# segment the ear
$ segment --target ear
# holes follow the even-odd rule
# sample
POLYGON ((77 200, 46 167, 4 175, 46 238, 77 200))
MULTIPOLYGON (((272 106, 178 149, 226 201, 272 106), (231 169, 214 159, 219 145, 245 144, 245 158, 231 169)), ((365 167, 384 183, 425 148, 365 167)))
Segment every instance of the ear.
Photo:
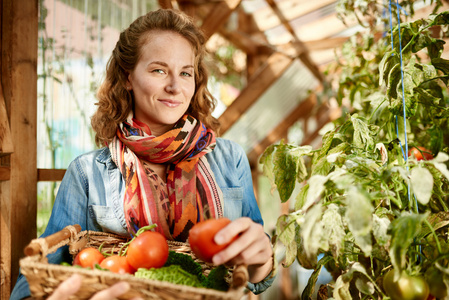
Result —
POLYGON ((132 90, 132 85, 131 74, 128 74, 127 80, 126 83, 126 88, 128 91, 132 90))

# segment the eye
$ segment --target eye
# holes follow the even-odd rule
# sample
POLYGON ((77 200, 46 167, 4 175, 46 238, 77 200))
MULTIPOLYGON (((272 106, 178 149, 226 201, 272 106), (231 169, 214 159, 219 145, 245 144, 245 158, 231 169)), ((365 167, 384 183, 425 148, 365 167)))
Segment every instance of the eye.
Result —
POLYGON ((187 77, 193 77, 191 76, 193 75, 188 72, 181 72, 181 75, 187 77))
POLYGON ((164 74, 165 73, 164 70, 160 69, 155 69, 151 72, 155 73, 164 74))

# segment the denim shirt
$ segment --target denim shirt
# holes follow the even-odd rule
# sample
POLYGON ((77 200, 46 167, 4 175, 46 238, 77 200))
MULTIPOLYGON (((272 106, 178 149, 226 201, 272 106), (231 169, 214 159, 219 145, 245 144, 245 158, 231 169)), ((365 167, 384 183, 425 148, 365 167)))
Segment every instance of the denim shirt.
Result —
MULTIPOLYGON (((79 156, 70 164, 60 185, 49 222, 42 237, 47 236, 61 230, 68 225, 79 224, 83 230, 104 231, 129 236, 126 225, 123 207, 123 199, 125 184, 121 172, 112 160, 110 150, 106 147, 79 156)), ((263 225, 263 221, 254 195, 251 172, 245 152, 237 143, 225 139, 217 138, 217 144, 213 151, 206 155, 216 181, 223 193, 224 203, 224 216, 232 220, 242 217, 250 217, 253 221, 263 225)), ((10 299, 21 299, 30 295, 28 284, 24 276, 20 274, 10 299)), ((59 264, 63 261, 72 261, 67 247, 61 247, 55 253, 48 255, 49 263, 59 264)), ((270 286, 274 280, 270 275, 262 281, 255 284, 248 282, 247 288, 256 294, 263 292, 270 286)))

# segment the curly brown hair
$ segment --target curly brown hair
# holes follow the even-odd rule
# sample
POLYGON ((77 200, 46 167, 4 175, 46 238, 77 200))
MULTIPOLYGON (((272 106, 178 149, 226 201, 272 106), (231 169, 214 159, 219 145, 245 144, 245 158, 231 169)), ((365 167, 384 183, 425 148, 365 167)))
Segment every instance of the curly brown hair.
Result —
POLYGON ((207 88, 208 74, 204 61, 205 53, 205 38, 203 34, 190 17, 179 11, 168 9, 160 9, 148 13, 138 18, 126 29, 122 32, 109 60, 106 67, 106 76, 97 93, 98 107, 91 120, 91 125, 96 133, 95 141, 98 146, 104 145, 111 141, 116 134, 117 126, 126 119, 133 106, 133 98, 132 91, 127 91, 126 86, 129 73, 134 70, 141 56, 141 49, 151 37, 148 33, 153 30, 164 30, 178 33, 188 40, 192 45, 195 55, 195 92, 189 107, 187 113, 204 123, 207 128, 218 131, 220 122, 211 115, 217 103, 207 88))

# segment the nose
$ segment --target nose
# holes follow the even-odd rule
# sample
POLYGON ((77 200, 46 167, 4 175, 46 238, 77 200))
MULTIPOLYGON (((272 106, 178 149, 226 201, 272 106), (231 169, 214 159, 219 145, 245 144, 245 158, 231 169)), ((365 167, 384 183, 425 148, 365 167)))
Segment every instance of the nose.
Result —
POLYGON ((179 83, 177 78, 173 76, 171 76, 166 85, 165 89, 167 93, 176 94, 180 93, 180 88, 179 83))

